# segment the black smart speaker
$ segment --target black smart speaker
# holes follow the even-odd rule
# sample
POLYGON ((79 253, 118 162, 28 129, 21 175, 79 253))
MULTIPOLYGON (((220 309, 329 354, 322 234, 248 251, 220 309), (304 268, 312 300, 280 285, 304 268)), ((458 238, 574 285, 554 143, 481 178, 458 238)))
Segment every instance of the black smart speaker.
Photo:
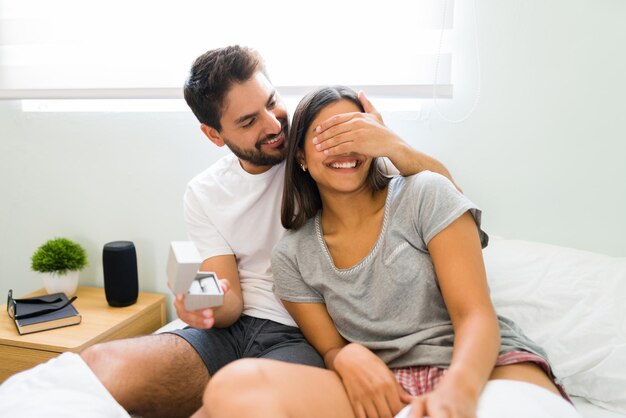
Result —
POLYGON ((103 251, 103 261, 104 283, 106 299, 109 305, 115 307, 122 307, 134 304, 138 296, 138 282, 137 261, 135 247, 133 243, 129 241, 115 241, 105 244, 103 251))

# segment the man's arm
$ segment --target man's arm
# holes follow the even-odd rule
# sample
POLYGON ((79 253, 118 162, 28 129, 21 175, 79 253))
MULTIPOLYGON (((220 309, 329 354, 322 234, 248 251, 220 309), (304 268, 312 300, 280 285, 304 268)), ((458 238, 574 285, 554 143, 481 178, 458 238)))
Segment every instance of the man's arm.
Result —
POLYGON ((243 299, 238 272, 237 263, 234 255, 225 255, 208 258, 204 261, 199 269, 202 271, 210 271, 215 272, 221 281, 222 288, 224 291, 224 304, 220 307, 194 311, 189 311, 185 310, 182 294, 177 296, 174 304, 179 318, 188 324, 196 328, 226 327, 232 325, 241 316, 243 309, 243 299))
POLYGON ((318 151, 323 152, 327 155, 335 155, 353 152, 364 154, 373 157, 387 157, 403 176, 415 174, 425 170, 436 172, 448 178, 460 192, 461 190, 455 183, 446 167, 439 161, 413 148, 407 144, 391 130, 384 125, 381 115, 366 97, 363 92, 359 92, 359 99, 366 113, 353 112, 334 116, 325 121, 316 128, 317 134, 313 141, 317 146, 318 151))

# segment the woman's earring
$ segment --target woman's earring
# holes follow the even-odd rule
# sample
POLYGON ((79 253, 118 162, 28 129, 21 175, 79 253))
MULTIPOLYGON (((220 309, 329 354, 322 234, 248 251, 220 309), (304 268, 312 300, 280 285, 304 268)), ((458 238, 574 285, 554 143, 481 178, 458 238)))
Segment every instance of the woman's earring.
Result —
POLYGON ((307 169, 303 163, 300 163, 300 168, 301 166, 302 171, 306 172, 307 170, 307 169))

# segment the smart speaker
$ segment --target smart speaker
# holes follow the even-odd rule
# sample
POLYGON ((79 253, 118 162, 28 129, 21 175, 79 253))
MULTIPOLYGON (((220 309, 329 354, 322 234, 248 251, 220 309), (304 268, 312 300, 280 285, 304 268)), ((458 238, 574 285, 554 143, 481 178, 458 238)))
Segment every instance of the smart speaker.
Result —
POLYGON ((138 277, 136 251, 133 242, 127 241, 116 241, 105 244, 103 251, 103 260, 104 284, 106 299, 109 305, 115 307, 122 307, 134 304, 138 296, 138 277))

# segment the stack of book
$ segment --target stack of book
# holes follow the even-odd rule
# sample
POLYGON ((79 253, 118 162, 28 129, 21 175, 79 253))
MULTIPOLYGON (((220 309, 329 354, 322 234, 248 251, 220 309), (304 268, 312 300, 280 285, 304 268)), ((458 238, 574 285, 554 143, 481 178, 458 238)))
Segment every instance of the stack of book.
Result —
POLYGON ((79 324, 82 318, 72 303, 75 297, 69 300, 64 293, 57 293, 35 297, 11 300, 13 312, 12 317, 18 332, 21 335, 62 327, 79 324))

